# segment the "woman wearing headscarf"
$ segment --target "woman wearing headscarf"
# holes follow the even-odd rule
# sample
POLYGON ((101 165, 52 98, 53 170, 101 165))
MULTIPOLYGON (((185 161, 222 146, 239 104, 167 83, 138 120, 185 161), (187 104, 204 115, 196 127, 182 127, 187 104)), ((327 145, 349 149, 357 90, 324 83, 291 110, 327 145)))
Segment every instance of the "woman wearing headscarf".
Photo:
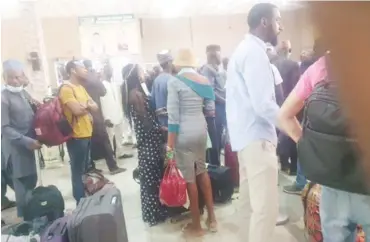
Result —
POLYGON ((174 157, 178 168, 182 174, 187 183, 187 187, 190 203, 190 210, 192 218, 192 223, 186 225, 183 230, 196 236, 200 236, 204 234, 200 221, 199 202, 197 182, 202 191, 208 214, 206 222, 207 228, 212 232, 217 232, 217 224, 213 206, 213 202, 211 185, 206 166, 207 130, 207 124, 205 116, 215 116, 215 95, 212 87, 208 79, 198 74, 196 71, 197 64, 196 57, 190 49, 181 49, 178 53, 174 61, 175 66, 179 71, 177 76, 170 79, 167 84, 168 90, 167 106, 168 118, 168 132, 167 157, 174 157))
POLYGON ((122 75, 124 82, 122 86, 122 99, 124 112, 128 119, 133 121, 134 129, 136 134, 137 142, 139 165, 140 192, 141 198, 142 216, 143 220, 153 226, 164 221, 167 217, 167 209, 159 202, 159 186, 162 179, 163 163, 163 159, 162 132, 160 126, 156 121, 154 112, 149 107, 149 101, 146 92, 144 72, 138 64, 129 64, 122 69, 122 75))

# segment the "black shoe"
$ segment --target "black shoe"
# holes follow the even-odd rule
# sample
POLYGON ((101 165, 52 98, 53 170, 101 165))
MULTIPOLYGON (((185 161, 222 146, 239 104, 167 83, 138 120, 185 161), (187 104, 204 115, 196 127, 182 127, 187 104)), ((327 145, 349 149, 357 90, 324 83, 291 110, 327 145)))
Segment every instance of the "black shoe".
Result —
POLYGON ((118 159, 126 159, 134 157, 133 156, 133 154, 124 154, 120 156, 119 155, 118 159))
POLYGON ((111 175, 115 175, 126 171, 128 169, 124 168, 121 168, 117 167, 117 168, 111 171, 110 172, 111 175))
POLYGON ((4 203, 1 208, 1 211, 11 208, 16 207, 16 203, 17 202, 8 200, 8 202, 4 203))
POLYGON ((300 189, 297 185, 296 183, 291 184, 293 185, 285 186, 283 189, 283 190, 285 193, 290 194, 301 195, 303 189, 300 189))

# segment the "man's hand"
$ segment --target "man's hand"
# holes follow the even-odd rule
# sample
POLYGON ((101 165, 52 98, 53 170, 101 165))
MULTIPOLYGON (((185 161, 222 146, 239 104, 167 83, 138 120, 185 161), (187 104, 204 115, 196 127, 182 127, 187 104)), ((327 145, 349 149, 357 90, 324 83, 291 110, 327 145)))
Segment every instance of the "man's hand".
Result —
POLYGON ((110 121, 112 120, 105 120, 104 122, 107 127, 112 128, 114 126, 112 122, 110 121))
POLYGON ((86 106, 87 104, 87 109, 91 111, 97 111, 99 109, 97 105, 94 101, 90 99, 90 100, 87 101, 86 106))
POLYGON ((81 108, 87 110, 88 108, 87 104, 80 103, 81 108))
POLYGON ((39 141, 35 140, 33 140, 31 144, 30 142, 29 149, 34 150, 40 149, 42 146, 42 145, 39 141))

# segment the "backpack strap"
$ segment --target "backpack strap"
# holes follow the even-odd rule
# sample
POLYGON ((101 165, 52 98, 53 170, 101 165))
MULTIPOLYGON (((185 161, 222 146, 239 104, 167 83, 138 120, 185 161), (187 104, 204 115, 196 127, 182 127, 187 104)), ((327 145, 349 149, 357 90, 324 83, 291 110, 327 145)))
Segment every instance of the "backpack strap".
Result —
MULTIPOLYGON (((64 86, 68 86, 72 91, 74 96, 75 96, 75 98, 77 97, 75 91, 72 86, 71 84, 65 83, 66 84, 62 84, 59 88, 57 93, 57 97, 60 101, 60 94, 61 90, 64 86)), ((72 114, 72 113, 71 111, 72 117, 72 124, 75 124, 77 121, 78 117, 76 117, 76 116, 72 114)))

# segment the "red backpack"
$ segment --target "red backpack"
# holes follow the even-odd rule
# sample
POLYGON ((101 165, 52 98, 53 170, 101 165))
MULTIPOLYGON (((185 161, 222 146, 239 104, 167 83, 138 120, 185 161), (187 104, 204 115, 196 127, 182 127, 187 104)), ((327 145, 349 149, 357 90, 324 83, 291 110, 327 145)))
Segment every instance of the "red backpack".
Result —
POLYGON ((34 129, 36 134, 36 138, 39 142, 48 146, 56 146, 62 144, 68 140, 72 137, 73 131, 72 127, 65 116, 63 112, 62 105, 59 98, 59 95, 61 88, 66 85, 62 85, 59 90, 57 97, 50 101, 41 105, 37 110, 35 114, 34 121, 34 129))

